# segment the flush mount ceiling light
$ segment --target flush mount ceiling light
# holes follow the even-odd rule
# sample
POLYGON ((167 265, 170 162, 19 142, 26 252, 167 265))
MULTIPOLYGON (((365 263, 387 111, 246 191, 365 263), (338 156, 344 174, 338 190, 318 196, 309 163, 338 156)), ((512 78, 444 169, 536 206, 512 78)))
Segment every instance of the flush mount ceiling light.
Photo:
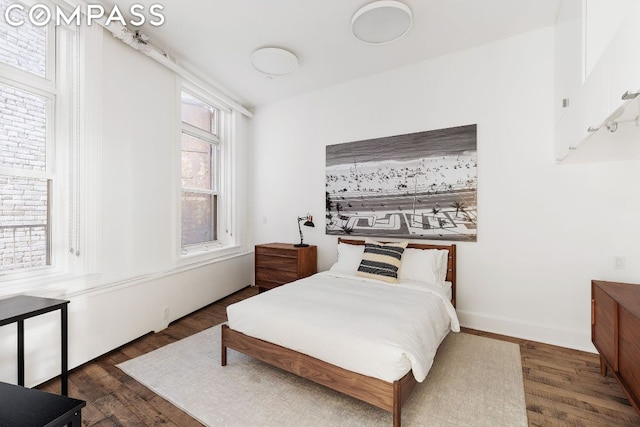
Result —
POLYGON ((393 0, 374 1, 364 6, 353 15, 351 22, 351 26, 354 36, 363 42, 371 44, 383 44, 392 42, 402 37, 410 30, 412 23, 412 14, 411 10, 408 6, 401 2, 393 0))
POLYGON ((255 50, 251 56, 251 61, 254 68, 258 71, 270 77, 279 77, 292 74, 297 71, 299 65, 297 56, 291 52, 282 48, 272 47, 266 47, 255 50))

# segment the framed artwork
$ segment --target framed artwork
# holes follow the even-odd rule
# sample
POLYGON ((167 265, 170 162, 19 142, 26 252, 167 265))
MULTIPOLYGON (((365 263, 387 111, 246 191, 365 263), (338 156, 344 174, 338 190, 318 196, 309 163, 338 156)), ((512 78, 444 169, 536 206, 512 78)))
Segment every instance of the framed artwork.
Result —
POLYGON ((477 125, 470 125, 332 145, 326 146, 326 233, 332 235, 343 235, 416 239, 460 241, 477 241, 477 125))

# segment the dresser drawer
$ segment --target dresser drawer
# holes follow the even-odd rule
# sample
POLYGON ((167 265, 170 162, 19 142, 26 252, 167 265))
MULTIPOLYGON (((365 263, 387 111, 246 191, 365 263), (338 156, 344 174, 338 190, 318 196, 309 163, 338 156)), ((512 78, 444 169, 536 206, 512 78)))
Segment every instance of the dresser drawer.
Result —
POLYGON ((624 387, 633 401, 640 402, 640 319, 633 316, 625 307, 620 307, 619 314, 619 367, 618 371, 624 383, 624 387))
POLYGON ((267 268, 297 272, 298 268, 298 262, 297 258, 279 256, 273 255, 261 254, 256 257, 255 264, 256 262, 256 268, 267 268))
POLYGON ((599 351, 605 358, 610 366, 616 371, 618 368, 616 334, 615 322, 617 321, 617 303, 605 292, 597 285, 592 288, 593 310, 592 341, 599 351))
POLYGON ((255 273, 256 277, 256 280, 262 280, 281 283, 288 283, 294 281, 298 279, 298 275, 296 271, 279 270, 277 269, 260 267, 256 267, 255 273))
POLYGON ((294 259, 297 259, 297 251, 294 249, 283 246, 285 245, 273 244, 271 245, 256 246, 255 251, 256 255, 274 255, 282 257, 286 257, 294 259))

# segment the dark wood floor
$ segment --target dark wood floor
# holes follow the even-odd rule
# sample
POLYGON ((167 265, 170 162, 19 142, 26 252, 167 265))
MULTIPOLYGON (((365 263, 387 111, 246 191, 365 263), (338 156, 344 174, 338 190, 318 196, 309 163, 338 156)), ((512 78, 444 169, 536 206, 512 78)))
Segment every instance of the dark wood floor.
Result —
MULTIPOLYGON (((520 344, 529 426, 640 426, 640 417, 632 408, 614 378, 600 376, 599 361, 597 355, 514 338, 465 329, 466 332, 514 342, 520 344)), ((87 407, 82 411, 84 425, 95 426, 202 426, 199 422, 123 373, 115 365, 201 331, 226 320, 226 306, 255 294, 255 288, 247 288, 177 321, 161 332, 147 335, 80 367, 72 371, 69 378, 69 395, 87 401, 87 407)), ((59 393, 59 380, 52 380, 38 388, 59 393)))

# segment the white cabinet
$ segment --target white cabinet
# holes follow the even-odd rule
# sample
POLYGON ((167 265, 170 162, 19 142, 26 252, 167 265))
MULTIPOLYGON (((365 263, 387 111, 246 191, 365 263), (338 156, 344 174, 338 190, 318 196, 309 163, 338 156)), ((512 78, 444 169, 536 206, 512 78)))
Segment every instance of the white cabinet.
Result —
POLYGON ((617 32, 627 18, 630 10, 638 0, 564 0, 573 2, 577 1, 584 4, 584 13, 583 17, 584 27, 584 75, 588 77, 591 72, 608 49, 617 32))
POLYGON ((609 102, 608 115, 614 112, 622 104, 621 95, 628 91, 635 92, 640 91, 640 1, 636 1, 629 12, 630 12, 612 41, 606 53, 609 66, 609 102))
MULTIPOLYGON (((582 148, 582 143, 594 134, 586 129, 602 127, 626 103, 621 98, 626 91, 636 92, 640 90, 640 0, 564 0, 559 13, 556 29, 556 70, 555 74, 556 94, 556 136, 555 149, 557 161, 562 161, 578 150, 586 151, 582 148), (568 99, 568 106, 563 106, 563 99, 568 99), (594 43, 590 50, 589 39, 594 43)), ((615 137, 605 129, 601 130, 601 134, 584 147, 594 147, 594 141, 620 140, 623 133, 632 138, 640 138, 640 127, 636 133, 625 131, 615 137)), ((590 161, 612 159, 610 155, 603 156, 603 148, 599 147, 590 161)), ((581 153, 580 158, 589 158, 588 153, 581 153)), ((612 143, 611 150, 616 150, 612 143)))
MULTIPOLYGON (((593 128, 598 127, 603 120, 609 115, 609 94, 610 65, 606 59, 606 53, 592 70, 582 87, 583 103, 584 101, 583 121, 581 122, 582 130, 586 132, 588 128, 593 128)), ((579 139, 576 144, 581 143, 579 139)))
POLYGON ((561 3, 555 30, 555 103, 556 143, 556 157, 561 158, 565 157, 571 147, 575 142, 576 134, 579 130, 582 113, 580 112, 582 103, 579 98, 581 97, 583 68, 583 38, 584 32, 583 27, 584 5, 582 1, 566 0, 561 3))
POLYGON ((563 99, 567 99, 571 104, 571 99, 576 97, 580 91, 582 82, 581 74, 583 69, 582 64, 583 41, 582 37, 583 29, 583 7, 581 1, 563 1, 558 16, 555 31, 555 65, 556 106, 555 111, 557 123, 566 112, 566 107, 563 107, 563 99))

